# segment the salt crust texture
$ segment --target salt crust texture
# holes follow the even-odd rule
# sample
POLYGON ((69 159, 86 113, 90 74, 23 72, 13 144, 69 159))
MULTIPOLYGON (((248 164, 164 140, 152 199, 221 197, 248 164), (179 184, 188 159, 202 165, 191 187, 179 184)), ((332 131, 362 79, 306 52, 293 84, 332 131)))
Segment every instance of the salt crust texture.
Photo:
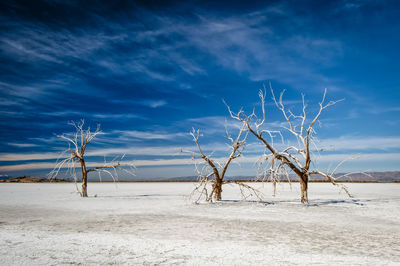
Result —
POLYGON ((277 197, 272 197, 271 184, 252 184, 264 192, 265 199, 262 203, 253 198, 240 202, 240 191, 235 186, 224 186, 223 191, 223 201, 211 204, 207 203, 194 204, 188 197, 194 187, 194 183, 89 183, 89 198, 81 198, 75 193, 73 184, 0 184, 0 265, 102 265, 106 264, 127 265, 320 265, 400 265, 400 184, 347 184, 355 198, 351 199, 330 184, 311 183, 309 190, 310 203, 307 207, 299 203, 299 184, 293 183, 291 190, 288 184, 279 185, 277 197))

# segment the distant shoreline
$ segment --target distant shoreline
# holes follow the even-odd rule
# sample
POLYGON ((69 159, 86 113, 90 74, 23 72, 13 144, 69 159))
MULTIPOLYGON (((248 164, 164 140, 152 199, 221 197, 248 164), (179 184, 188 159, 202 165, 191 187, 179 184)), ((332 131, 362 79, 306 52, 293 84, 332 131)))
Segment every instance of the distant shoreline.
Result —
MULTIPOLYGON (((88 183, 194 183, 199 182, 194 180, 151 180, 147 181, 141 180, 136 180, 134 181, 88 181, 88 183)), ((74 183, 74 181, 65 180, 61 180, 33 181, 17 181, 4 179, 0 181, 0 183, 26 184, 30 184, 34 183, 39 184, 39 183, 44 184, 49 184, 70 183, 74 183)), ((353 181, 348 180, 344 181, 334 181, 337 183, 365 183, 386 184, 391 183, 396 184, 400 184, 400 181, 361 181, 357 180, 353 181)), ((246 180, 230 180, 232 181, 248 183, 272 183, 272 181, 268 181, 246 180)), ((309 183, 331 183, 330 181, 314 180, 310 180, 309 183)), ((297 180, 290 181, 284 180, 276 183, 299 183, 299 181, 297 180)), ((77 183, 81 183, 79 180, 77 183)))
MULTIPOLYGON (((186 180, 182 181, 183 180, 152 180, 150 181, 88 181, 88 183, 195 183, 199 181, 186 180)), ((337 183, 400 183, 400 181, 334 181, 337 183)), ((233 180, 238 182, 253 183, 272 183, 271 181, 267 181, 247 180, 233 180)), ((309 183, 331 183, 330 181, 310 180, 309 183)), ((276 183, 299 183, 299 181, 297 180, 290 181, 284 180, 286 181, 280 181, 276 183)), ((67 181, 72 183, 74 181, 67 181)))
MULTIPOLYGON (((368 176, 347 176, 341 180, 336 180, 337 183, 400 183, 400 172, 375 172, 368 176)), ((111 180, 87 180, 91 183, 135 183, 172 183, 176 182, 180 183, 199 182, 195 176, 188 176, 186 177, 182 177, 162 179, 156 178, 138 178, 135 180, 119 180, 115 181, 111 180)), ((73 179, 50 179, 38 177, 26 176, 19 177, 1 178, 0 183, 73 183, 73 179)), ((259 182, 272 183, 271 180, 264 181, 248 176, 242 177, 236 176, 238 177, 227 177, 225 180, 229 182, 244 182, 255 183, 259 182)), ((299 183, 298 179, 294 176, 290 176, 289 179, 281 179, 279 183, 299 183)), ((309 183, 330 183, 330 181, 322 179, 310 179, 309 183)))

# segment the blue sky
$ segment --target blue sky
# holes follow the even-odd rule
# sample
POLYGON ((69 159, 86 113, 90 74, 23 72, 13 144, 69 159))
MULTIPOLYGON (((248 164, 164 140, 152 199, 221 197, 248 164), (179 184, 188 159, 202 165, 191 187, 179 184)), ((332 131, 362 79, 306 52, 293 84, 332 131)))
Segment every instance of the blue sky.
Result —
MULTIPOLYGON (((329 109, 322 115, 318 135, 320 145, 331 149, 318 158, 317 166, 325 170, 348 156, 357 155, 362 157, 342 165, 342 171, 383 171, 400 170, 400 78, 399 74, 400 48, 400 6, 397 1, 220 1, 186 1, 182 2, 164 1, 53 1, 2 1, 0 7, 0 175, 46 175, 65 145, 56 135, 71 131, 68 121, 84 118, 91 126, 100 123, 104 133, 88 149, 88 163, 94 163, 124 153, 129 160, 136 160, 138 177, 171 177, 195 175, 189 156, 179 152, 178 148, 195 149, 189 133, 192 127, 198 128, 205 134, 200 140, 206 151, 221 159, 229 150, 225 136, 225 124, 234 133, 235 127, 223 103, 223 98, 235 111, 242 107, 249 111, 258 106, 258 91, 269 82, 277 93, 286 88, 285 100, 289 108, 296 110, 301 102, 301 93, 305 93, 311 114, 327 87, 329 99, 346 99, 329 109)), ((228 175, 254 175, 256 171, 252 162, 264 149, 250 136, 245 156, 239 165, 234 165, 228 175)), ((267 107, 269 126, 273 127, 282 122, 282 117, 269 100, 267 107)))

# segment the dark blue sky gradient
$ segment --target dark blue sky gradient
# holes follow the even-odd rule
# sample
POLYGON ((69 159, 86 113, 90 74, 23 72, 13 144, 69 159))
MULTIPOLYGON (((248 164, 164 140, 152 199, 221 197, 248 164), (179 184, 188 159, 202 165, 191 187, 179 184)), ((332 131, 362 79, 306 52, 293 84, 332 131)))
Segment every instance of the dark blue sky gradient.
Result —
MULTIPOLYGON (((0 7, 0 175, 38 174, 43 176, 65 145, 55 135, 72 130, 66 122, 83 118, 90 124, 100 123, 104 134, 88 149, 90 162, 103 161, 102 152, 110 158, 119 153, 127 153, 127 158, 137 160, 139 177, 167 177, 193 175, 193 166, 183 162, 187 156, 178 152, 176 148, 195 148, 188 133, 192 127, 203 129, 204 136, 201 141, 207 151, 215 151, 215 158, 225 155, 225 118, 233 128, 222 99, 226 100, 235 111, 242 107, 249 111, 258 106, 258 90, 271 83, 276 92, 286 89, 285 99, 292 110, 299 108, 301 93, 305 93, 310 112, 314 111, 322 95, 324 88, 328 88, 328 99, 346 99, 323 113, 318 134, 322 146, 332 147, 325 157, 321 156, 319 167, 326 168, 347 156, 360 154, 359 160, 343 165, 343 171, 386 170, 399 170, 400 156, 400 81, 399 72, 400 52, 400 5, 394 1, 183 1, 41 1, 2 1, 0 7)), ((255 169, 249 161, 264 151, 249 137, 248 161, 234 167, 230 175, 255 175, 255 169)), ((271 127, 278 125, 282 117, 269 101, 268 110, 268 121, 271 127)))

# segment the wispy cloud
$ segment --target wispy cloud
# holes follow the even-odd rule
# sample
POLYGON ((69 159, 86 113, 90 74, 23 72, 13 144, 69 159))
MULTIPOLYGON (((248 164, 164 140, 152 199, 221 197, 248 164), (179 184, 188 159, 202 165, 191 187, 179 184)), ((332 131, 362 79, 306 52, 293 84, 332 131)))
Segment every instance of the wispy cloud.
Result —
POLYGON ((143 102, 145 105, 149 105, 150 107, 155 108, 163 106, 164 106, 168 103, 164 100, 158 100, 156 101, 147 101, 143 102))
POLYGON ((190 118, 184 121, 185 124, 189 125, 196 130, 199 129, 203 134, 208 135, 212 135, 219 134, 223 136, 226 134, 227 129, 229 134, 237 130, 241 127, 241 122, 234 120, 228 116, 208 116, 206 117, 190 118))
POLYGON ((8 145, 21 148, 28 148, 35 147, 39 146, 37 144, 29 143, 7 143, 7 145, 8 145))
POLYGON ((36 160, 40 160, 57 159, 60 155, 60 153, 59 153, 53 152, 55 153, 29 153, 31 154, 25 153, 24 154, 18 153, 4 153, 0 154, 0 161, 23 161, 36 160))
MULTIPOLYGON (((371 150, 378 150, 385 152, 379 154, 390 154, 384 151, 400 149, 400 137, 354 137, 345 136, 338 138, 323 139, 317 145, 322 148, 331 148, 330 153, 335 153, 322 156, 347 156, 346 153, 351 154, 351 151, 358 151, 359 155, 371 153, 371 150), (370 146, 372 142, 375 146, 370 146)), ((155 145, 143 147, 92 148, 87 151, 87 157, 98 156, 109 156, 121 154, 132 155, 161 156, 178 156, 176 155, 188 156, 180 152, 180 149, 197 151, 194 145, 187 145, 161 146, 155 145)), ((12 153, 4 153, 0 154, 0 161, 20 161, 57 159, 61 153, 58 152, 45 153, 32 153, 28 154, 12 153)), ((147 132, 130 131, 121 133, 129 136, 149 140, 156 139, 167 140, 182 136, 182 133, 172 134, 164 134, 147 132)), ((229 152, 229 145, 222 143, 216 143, 209 142, 201 146, 205 152, 217 152, 221 157, 221 152, 229 152)), ((248 143, 251 145, 246 149, 245 154, 261 153, 264 147, 252 141, 248 143)), ((277 147, 284 145, 277 142, 277 147)), ((28 147, 35 144, 26 144, 28 147)), ((20 145, 25 146, 25 144, 20 145)))
POLYGON ((91 32, 79 30, 74 31, 67 29, 63 29, 55 30, 42 24, 30 24, 18 22, 9 22, 6 26, 14 30, 7 32, 0 40, 0 46, 7 54, 35 62, 40 61, 48 61, 52 63, 63 64, 70 61, 65 58, 80 59, 84 58, 88 59, 93 53, 107 46, 111 42, 122 40, 126 36, 123 34, 104 34, 100 32, 91 32))
POLYGON ((120 139, 123 138, 123 139, 127 139, 131 138, 136 139, 153 140, 154 139, 165 140, 169 140, 181 137, 187 135, 183 133, 171 133, 167 132, 147 131, 141 131, 133 130, 125 131, 117 130, 112 132, 114 134, 118 134, 120 139))
POLYGON ((97 114, 99 113, 91 115, 93 118, 104 119, 134 119, 132 118, 141 119, 147 119, 143 116, 134 114, 97 114))
POLYGON ((341 41, 334 39, 323 39, 309 35, 291 35, 285 36, 273 23, 269 23, 274 18, 279 17, 279 21, 296 24, 288 8, 286 12, 277 13, 275 9, 266 9, 260 12, 245 14, 239 17, 214 17, 207 14, 199 14, 197 22, 187 24, 167 17, 163 18, 164 26, 167 30, 158 30, 157 33, 161 35, 177 33, 185 37, 189 45, 206 53, 213 56, 221 66, 239 73, 246 73, 252 80, 280 79, 284 76, 286 82, 295 82, 287 79, 291 76, 299 77, 319 80, 324 83, 329 80, 319 70, 314 68, 312 64, 317 63, 326 67, 331 65, 343 54, 341 41))
POLYGON ((369 150, 383 150, 400 149, 400 137, 396 136, 376 137, 347 136, 343 136, 338 138, 332 138, 322 139, 319 144, 322 147, 331 147, 338 151, 343 151, 358 150, 362 151, 369 150))
MULTIPOLYGON (((191 150, 195 151, 195 146, 194 145, 159 146, 155 145, 144 147, 130 147, 94 148, 88 149, 86 155, 89 160, 93 157, 113 156, 117 155, 138 156, 152 156, 156 158, 158 156, 179 156, 188 157, 188 155, 181 152, 181 149, 186 150, 191 150)), ((11 161, 16 162, 20 161, 41 160, 55 160, 59 158, 62 152, 47 152, 45 153, 0 153, 0 161, 11 161)), ((229 147, 221 143, 208 143, 202 146, 203 150, 208 153, 217 152, 229 152, 229 147)), ((161 137, 159 136, 146 135, 145 137, 149 139, 155 139, 161 137)), ((161 136, 165 138, 170 138, 170 136, 161 136)))
POLYGON ((115 104, 138 105, 144 106, 152 108, 156 108, 161 107, 168 105, 168 101, 164 99, 144 99, 140 100, 126 99, 118 99, 116 100, 112 100, 111 102, 115 103, 115 104))
POLYGON ((400 106, 391 106, 393 107, 388 106, 379 108, 375 106, 368 108, 367 112, 374 114, 379 114, 391 112, 400 112, 400 106))
MULTIPOLYGON (((363 163, 370 162, 372 158, 375 165, 369 165, 376 167, 375 164, 393 162, 391 163, 400 161, 400 153, 368 153, 361 156, 358 154, 331 154, 318 156, 317 164, 325 163, 338 163, 350 158, 356 158, 356 161, 350 161, 353 162, 363 163)), ((137 167, 150 166, 163 166, 192 165, 195 163, 192 159, 186 158, 182 158, 178 159, 163 159, 141 160, 132 161, 137 167)), ((28 163, 0 166, 0 171, 9 172, 23 170, 46 169, 53 169, 56 163, 39 162, 41 163, 28 163)), ((240 157, 236 162, 237 163, 241 164, 248 163, 253 164, 261 157, 257 156, 240 157)), ((219 157, 213 159, 223 164, 226 160, 226 157, 219 157)), ((94 167, 99 165, 100 163, 90 162, 86 164, 89 167, 94 167)), ((201 160, 196 159, 197 163, 201 162, 201 160)), ((251 169, 249 169, 250 174, 251 169)))
POLYGON ((25 110, 20 111, 0 111, 0 114, 6 117, 19 118, 27 118, 40 116, 40 117, 52 119, 56 117, 61 117, 65 119, 64 124, 67 124, 68 120, 74 120, 70 118, 82 119, 80 118, 93 119, 99 119, 103 120, 114 119, 124 120, 129 119, 148 119, 143 115, 128 113, 129 114, 123 113, 95 113, 84 111, 78 111, 70 110, 47 112, 39 112, 33 113, 25 112, 25 110))
MULTIPOLYGON (((287 78, 294 76, 302 79, 319 80, 323 84, 329 79, 321 74, 318 68, 313 68, 314 64, 329 66, 342 55, 342 43, 334 39, 323 39, 301 33, 286 35, 282 33, 276 23, 272 23, 271 19, 276 18, 287 23, 294 23, 289 7, 271 6, 260 11, 245 13, 240 16, 223 15, 219 16, 201 9, 190 17, 182 17, 163 15, 138 8, 136 15, 144 19, 151 18, 151 22, 145 29, 140 23, 130 22, 121 27, 119 22, 96 17, 96 20, 101 21, 104 27, 83 27, 78 29, 60 28, 55 29, 45 24, 24 22, 16 20, 10 21, 6 24, 7 29, 0 39, 0 47, 8 58, 24 58, 24 63, 34 66, 41 66, 49 74, 56 77, 40 83, 26 81, 27 85, 7 84, 14 87, 8 92, 34 96, 54 88, 60 88, 77 84, 87 87, 88 68, 93 76, 103 77, 137 76, 148 77, 147 83, 154 79, 173 84, 181 83, 182 77, 203 76, 208 74, 204 67, 204 57, 211 60, 223 68, 247 75, 252 80, 280 79, 285 76, 285 81, 295 83, 287 78), (54 65, 58 70, 61 66, 67 70, 63 75, 75 78, 73 82, 57 77, 54 65)), ((167 104, 165 100, 149 100, 142 103, 156 109, 167 104)), ((180 89, 180 86, 170 86, 169 89, 180 89)))

